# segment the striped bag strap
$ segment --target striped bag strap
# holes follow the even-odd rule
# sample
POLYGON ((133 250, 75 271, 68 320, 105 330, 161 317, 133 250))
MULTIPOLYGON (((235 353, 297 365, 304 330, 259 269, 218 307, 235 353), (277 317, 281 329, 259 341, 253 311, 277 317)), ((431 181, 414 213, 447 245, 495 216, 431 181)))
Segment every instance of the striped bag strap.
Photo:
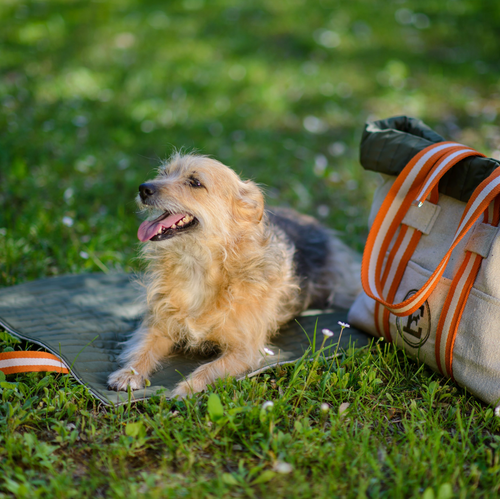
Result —
MULTIPOLYGON (((397 239, 388 254, 381 280, 383 295, 386 301, 393 302, 405 270, 420 240, 422 232, 414 227, 407 225, 402 221, 397 239)), ((437 154, 428 156, 427 164, 423 165, 426 176, 422 183, 418 194, 411 204, 421 208, 426 202, 436 206, 439 199, 438 182, 449 169, 464 158, 473 155, 483 155, 465 146, 453 143, 449 143, 451 147, 438 150, 437 154), (425 201, 428 196, 430 201, 425 201)), ((377 301, 375 305, 374 315, 376 330, 379 336, 383 336, 388 342, 392 341, 389 321, 391 312, 377 301)), ((421 154, 425 157, 426 152, 434 151, 444 143, 439 143, 424 150, 421 154)), ((418 164, 418 160, 408 165, 408 170, 418 164)))
MULTIPOLYGON (((363 257, 362 270, 362 281, 365 292, 396 316, 408 316, 422 305, 436 286, 447 265, 453 250, 500 190, 500 182, 492 179, 478 197, 473 196, 467 205, 454 238, 447 253, 426 283, 413 295, 399 303, 393 303, 393 297, 388 298, 388 292, 397 288, 396 274, 401 274, 401 262, 394 258, 395 263, 383 272, 384 259, 391 242, 410 206, 416 202, 420 206, 424 197, 435 188, 439 179, 451 167, 466 156, 484 156, 465 146, 452 142, 442 142, 428 147, 415 156, 397 178, 386 197, 374 221, 369 234, 363 257)), ((409 260, 418 242, 418 236, 406 238, 405 259, 409 260)), ((479 194, 479 187, 475 192, 479 194)))
MULTIPOLYGON (((465 248, 466 255, 450 286, 440 317, 436 332, 435 353, 437 366, 441 373, 454 379, 453 372, 453 351, 456 337, 461 318, 471 290, 476 278, 483 260, 487 255, 478 253, 465 248)), ((483 223, 493 227, 498 227, 500 220, 500 196, 496 196, 484 210, 483 223)), ((492 175, 488 178, 476 190, 472 197, 478 198, 491 182, 497 181, 498 175, 492 175)))
POLYGON ((0 353, 0 369, 4 374, 8 374, 28 372, 53 371, 67 374, 69 371, 64 362, 56 356, 47 352, 31 351, 16 351, 12 352, 6 352, 0 353))

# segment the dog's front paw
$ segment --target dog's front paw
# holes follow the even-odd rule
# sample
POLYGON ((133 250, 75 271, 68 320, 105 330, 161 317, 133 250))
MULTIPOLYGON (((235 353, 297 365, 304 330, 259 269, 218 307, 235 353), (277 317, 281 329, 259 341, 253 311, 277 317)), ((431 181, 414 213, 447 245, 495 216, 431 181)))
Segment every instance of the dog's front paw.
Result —
POLYGON ((171 398, 175 398, 177 397, 181 399, 185 398, 187 396, 192 394, 193 392, 187 382, 180 382, 176 387, 171 393, 171 398))
POLYGON ((125 367, 111 374, 108 379, 108 385, 110 389, 117 391, 126 391, 129 385, 131 390, 137 390, 145 387, 144 377, 140 374, 133 368, 129 367, 125 367))
POLYGON ((178 397, 182 399, 195 393, 200 392, 205 390, 207 386, 206 382, 198 377, 195 376, 187 379, 187 381, 184 381, 178 384, 171 394, 172 398, 178 397))

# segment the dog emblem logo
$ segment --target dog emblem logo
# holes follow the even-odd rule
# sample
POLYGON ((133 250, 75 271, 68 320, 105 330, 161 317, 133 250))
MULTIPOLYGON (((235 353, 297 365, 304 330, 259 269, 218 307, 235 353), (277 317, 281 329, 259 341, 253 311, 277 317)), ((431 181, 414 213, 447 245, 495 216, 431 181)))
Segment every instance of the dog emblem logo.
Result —
MULTIPOLYGON (((430 335, 431 327, 431 321, 430 308, 427 300, 423 305, 409 316, 403 317, 396 317, 396 326, 399 334, 405 343, 414 348, 418 348, 425 344, 430 335)), ((418 290, 410 290, 405 297, 404 300, 406 300, 416 293, 418 290)))

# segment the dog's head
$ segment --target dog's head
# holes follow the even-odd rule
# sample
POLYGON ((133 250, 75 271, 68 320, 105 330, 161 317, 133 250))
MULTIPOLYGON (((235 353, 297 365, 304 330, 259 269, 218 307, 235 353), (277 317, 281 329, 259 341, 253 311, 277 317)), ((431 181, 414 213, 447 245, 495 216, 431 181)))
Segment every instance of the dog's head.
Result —
POLYGON ((142 242, 150 241, 154 242, 163 241, 185 234, 202 231, 208 236, 217 236, 230 237, 259 224, 262 218, 264 209, 264 201, 262 193, 256 184, 250 181, 242 181, 234 171, 219 162, 203 156, 176 154, 160 171, 156 178, 139 186, 138 204, 143 209, 150 211, 149 219, 141 224, 138 231, 138 237, 142 242))

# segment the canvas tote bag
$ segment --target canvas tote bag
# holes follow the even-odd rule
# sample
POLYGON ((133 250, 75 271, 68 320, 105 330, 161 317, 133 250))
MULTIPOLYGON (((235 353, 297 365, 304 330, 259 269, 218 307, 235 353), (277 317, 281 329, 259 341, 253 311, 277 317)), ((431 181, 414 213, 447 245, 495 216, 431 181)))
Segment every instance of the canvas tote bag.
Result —
POLYGON ((363 291, 349 311, 348 321, 354 326, 402 347, 435 370, 451 378, 483 400, 496 405, 500 399, 500 239, 498 232, 500 217, 500 168, 495 169, 475 189, 467 203, 439 193, 439 180, 457 164, 469 156, 484 157, 481 153, 456 142, 437 142, 429 145, 416 154, 397 177, 384 175, 384 181, 375 194, 369 223, 371 227, 363 256, 362 271, 363 291))

